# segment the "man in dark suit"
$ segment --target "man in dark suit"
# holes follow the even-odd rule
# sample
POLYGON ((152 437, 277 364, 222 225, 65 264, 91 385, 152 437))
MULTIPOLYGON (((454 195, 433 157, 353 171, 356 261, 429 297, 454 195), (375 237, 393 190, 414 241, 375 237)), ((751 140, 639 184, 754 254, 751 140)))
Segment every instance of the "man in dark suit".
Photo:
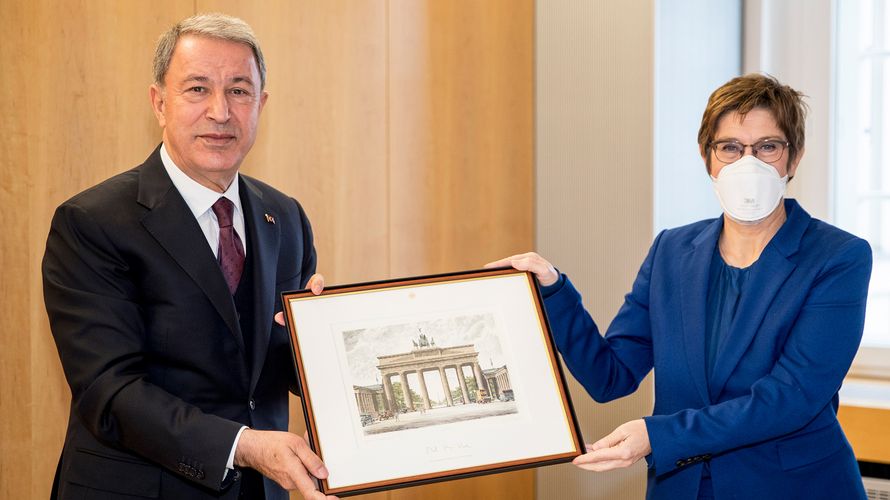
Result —
POLYGON ((289 390, 298 389, 288 339, 280 317, 273 321, 280 291, 308 286, 319 294, 325 282, 315 272, 316 258, 309 221, 297 201, 237 171, 254 142, 259 115, 266 101, 264 59, 250 27, 238 19, 216 14, 195 16, 179 23, 160 39, 154 61, 155 83, 149 88, 152 105, 163 132, 163 143, 140 165, 79 194, 59 206, 53 219, 43 264, 45 302, 53 334, 72 394, 69 422, 53 492, 58 498, 288 498, 285 489, 299 489, 306 498, 321 498, 313 478, 328 475, 322 463, 301 438, 287 432, 289 390))

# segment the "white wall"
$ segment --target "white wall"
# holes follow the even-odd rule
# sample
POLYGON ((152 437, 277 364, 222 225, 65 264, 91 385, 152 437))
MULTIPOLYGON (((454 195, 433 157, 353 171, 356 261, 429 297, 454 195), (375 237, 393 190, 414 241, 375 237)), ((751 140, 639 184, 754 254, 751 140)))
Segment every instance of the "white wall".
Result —
POLYGON ((788 185, 788 196, 797 198, 812 216, 831 222, 830 157, 831 130, 832 38, 832 0, 745 0, 743 72, 763 72, 773 75, 782 82, 804 93, 810 109, 807 120, 805 152, 795 177, 788 185))
POLYGON ((657 0, 655 11, 655 144, 654 207, 655 231, 687 224, 694 221, 719 216, 722 212, 698 150, 697 136, 702 114, 712 91, 730 79, 739 75, 741 70, 742 14, 741 0, 657 0))

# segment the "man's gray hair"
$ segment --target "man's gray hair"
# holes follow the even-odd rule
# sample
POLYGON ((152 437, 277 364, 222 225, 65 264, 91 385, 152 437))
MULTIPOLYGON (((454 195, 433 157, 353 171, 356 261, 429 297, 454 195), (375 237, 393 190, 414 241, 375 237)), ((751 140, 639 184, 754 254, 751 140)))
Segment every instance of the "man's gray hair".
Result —
POLYGON ((153 70, 155 83, 162 87, 164 86, 164 79, 169 67, 174 50, 179 39, 185 35, 193 35, 211 37, 244 44, 250 47, 253 51, 260 75, 260 90, 264 89, 266 74, 266 70, 264 58, 255 35, 249 25, 241 19, 218 13, 208 13, 193 16, 181 21, 161 36, 158 41, 153 62, 153 70))

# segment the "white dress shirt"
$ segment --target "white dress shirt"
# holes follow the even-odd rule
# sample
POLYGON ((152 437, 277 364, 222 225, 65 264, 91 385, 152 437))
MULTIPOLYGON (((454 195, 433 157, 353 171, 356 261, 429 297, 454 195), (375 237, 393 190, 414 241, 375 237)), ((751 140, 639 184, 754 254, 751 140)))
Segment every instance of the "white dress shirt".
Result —
MULTIPOLYGON (((239 194, 238 173, 224 193, 220 193, 203 186, 183 172, 173 161, 162 144, 160 154, 164 166, 175 187, 183 198, 197 220, 214 255, 218 257, 219 237, 219 222, 211 206, 222 196, 232 201, 235 207, 233 215, 233 228, 241 239, 246 257, 247 245, 244 215, 239 194)), ((234 454, 241 435, 248 426, 242 426, 235 438, 226 465, 226 471, 222 479, 223 481, 230 470, 234 468, 234 454)))
POLYGON ((184 173, 172 160, 166 150, 163 144, 160 151, 161 158, 165 168, 174 185, 181 195, 197 220, 215 256, 218 256, 219 236, 219 225, 216 215, 212 210, 212 206, 222 195, 234 203, 233 226, 235 231, 241 240, 246 254, 247 248, 244 215, 239 194, 238 173, 225 192, 220 193, 202 185, 184 173))

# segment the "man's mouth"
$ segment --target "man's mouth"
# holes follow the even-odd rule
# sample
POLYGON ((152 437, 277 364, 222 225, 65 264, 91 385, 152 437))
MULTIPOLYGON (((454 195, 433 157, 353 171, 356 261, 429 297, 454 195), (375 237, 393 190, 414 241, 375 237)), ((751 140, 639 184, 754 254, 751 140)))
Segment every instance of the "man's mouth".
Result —
POLYGON ((215 133, 208 133, 206 134, 202 134, 198 136, 200 138, 209 145, 218 146, 226 145, 235 140, 235 136, 231 134, 215 133))

